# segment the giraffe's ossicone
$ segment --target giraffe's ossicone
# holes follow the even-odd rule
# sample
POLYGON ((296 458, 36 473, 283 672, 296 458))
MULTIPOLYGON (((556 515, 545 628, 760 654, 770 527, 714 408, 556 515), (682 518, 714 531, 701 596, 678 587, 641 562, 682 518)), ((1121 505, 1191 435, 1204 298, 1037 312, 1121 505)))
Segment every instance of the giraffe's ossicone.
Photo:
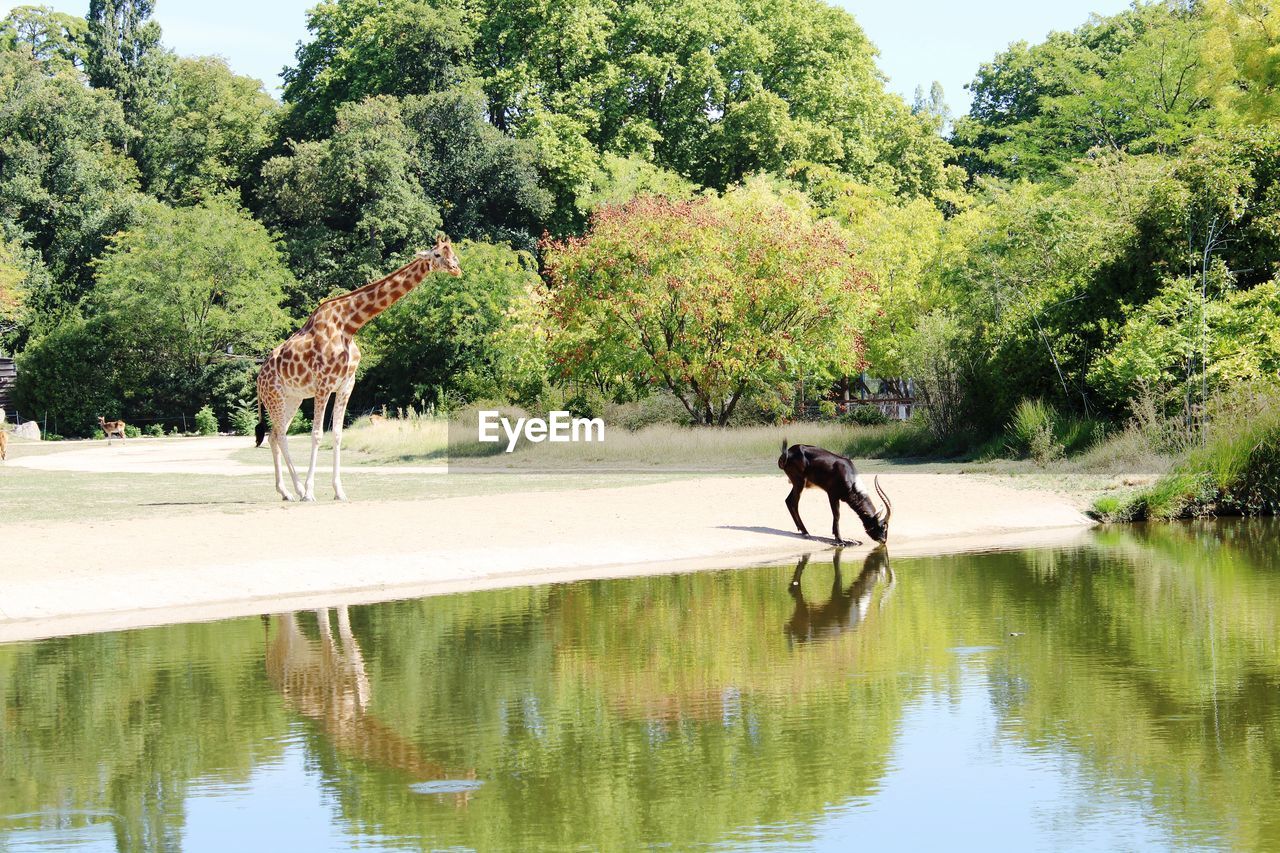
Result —
POLYGON ((261 417, 264 409, 270 421, 270 440, 278 492, 284 500, 314 500, 314 478, 326 407, 331 395, 335 396, 332 414, 334 455, 333 484, 336 500, 347 499, 341 483, 341 440, 347 403, 353 389, 360 353, 354 339, 356 332, 373 318, 409 293, 432 271, 461 276, 458 259, 448 238, 440 237, 433 249, 418 252, 413 261, 387 276, 348 293, 322 302, 299 330, 269 353, 257 377, 260 421, 257 426, 257 446, 267 434, 267 422, 261 417), (287 429, 303 400, 315 398, 310 465, 304 485, 300 482, 287 445, 287 429), (292 480, 293 493, 286 488, 281 464, 282 455, 292 480))

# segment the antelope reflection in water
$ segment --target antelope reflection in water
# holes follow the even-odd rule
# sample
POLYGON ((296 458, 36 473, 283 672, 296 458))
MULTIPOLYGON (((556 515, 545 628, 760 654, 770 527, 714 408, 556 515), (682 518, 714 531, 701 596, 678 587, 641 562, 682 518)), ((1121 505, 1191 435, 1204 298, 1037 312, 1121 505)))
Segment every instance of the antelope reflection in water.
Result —
MULTIPOLYGON (((317 724, 338 752, 366 764, 399 771, 419 782, 450 779, 443 766, 423 756, 417 746, 369 713, 372 689, 360 647, 352 632, 347 606, 336 607, 339 642, 335 642, 329 608, 315 610, 319 631, 319 643, 304 635, 297 613, 279 614, 270 618, 276 628, 267 645, 266 666, 269 681, 293 711, 317 724)), ((466 804, 470 791, 454 793, 459 805, 466 804)), ((463 776, 474 781, 474 768, 463 776)))
POLYGON ((845 632, 857 630, 866 619, 877 587, 882 579, 887 581, 880 603, 881 609, 891 596, 896 580, 890 564, 886 547, 881 545, 868 554, 858 577, 845 589, 843 585, 841 570, 841 549, 837 549, 833 556, 833 582, 829 599, 821 605, 812 605, 806 601, 800 582, 810 556, 803 555, 798 562, 790 583, 790 592, 795 602, 793 614, 784 629, 790 643, 828 640, 845 632))

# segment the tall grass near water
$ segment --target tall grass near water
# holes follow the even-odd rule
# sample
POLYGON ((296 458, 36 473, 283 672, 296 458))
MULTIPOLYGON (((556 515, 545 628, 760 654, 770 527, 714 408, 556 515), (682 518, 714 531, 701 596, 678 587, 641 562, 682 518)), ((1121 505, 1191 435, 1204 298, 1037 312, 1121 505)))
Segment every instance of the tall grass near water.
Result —
POLYGON ((1095 514, 1108 521, 1164 520, 1209 517, 1217 515, 1275 515, 1280 508, 1280 389, 1244 389, 1218 397, 1211 406, 1211 412, 1200 441, 1191 443, 1167 473, 1149 487, 1126 499, 1107 497, 1094 503, 1095 514))

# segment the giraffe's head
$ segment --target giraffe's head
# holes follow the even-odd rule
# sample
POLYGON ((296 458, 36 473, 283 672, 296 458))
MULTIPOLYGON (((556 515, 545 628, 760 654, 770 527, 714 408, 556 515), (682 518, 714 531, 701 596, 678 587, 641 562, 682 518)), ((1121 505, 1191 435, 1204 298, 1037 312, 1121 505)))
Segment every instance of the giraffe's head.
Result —
POLYGON ((438 238, 435 247, 430 250, 423 250, 416 253, 416 257, 427 261, 429 269, 433 272, 442 271, 456 277, 461 276, 460 264, 448 238, 443 236, 438 238))

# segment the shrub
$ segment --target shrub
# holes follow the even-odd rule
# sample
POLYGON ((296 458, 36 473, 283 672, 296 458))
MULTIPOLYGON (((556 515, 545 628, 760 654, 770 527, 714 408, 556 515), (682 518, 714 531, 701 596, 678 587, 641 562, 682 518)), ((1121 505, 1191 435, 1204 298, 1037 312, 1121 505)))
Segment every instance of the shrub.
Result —
POLYGON ((312 420, 306 417, 303 413, 301 409, 299 409, 292 420, 286 433, 291 435, 311 433, 312 428, 312 420))
POLYGON ((683 405, 670 393, 660 391, 633 402, 618 404, 606 404, 602 414, 609 427, 618 426, 632 432, 660 423, 669 423, 687 425, 690 420, 689 416, 683 405))
POLYGON ((1018 404, 1008 427, 1008 443, 1011 450, 1018 455, 1028 457, 1042 465, 1063 455, 1064 446, 1056 440, 1056 426, 1059 416, 1051 405, 1038 400, 1024 400, 1018 404))
POLYGON ((128 424, 124 428, 125 438, 136 438, 141 437, 142 431, 140 427, 128 424))
POLYGON ((927 427, 937 440, 955 440, 968 431, 972 420, 968 415, 971 406, 967 393, 973 373, 973 362, 964 330, 957 319, 941 311, 936 311, 923 317, 904 345, 902 359, 907 372, 916 378, 916 388, 921 404, 920 411, 927 427))
POLYGON ((1062 445, 1065 454, 1070 455, 1082 452, 1092 448, 1107 437, 1107 426, 1105 422, 1085 417, 1067 416, 1058 419, 1055 425, 1055 434, 1062 445))
POLYGON ((1180 461, 1156 483, 1119 506, 1110 501, 1100 501, 1094 505, 1094 512, 1110 521, 1211 517, 1217 515, 1275 515, 1280 508, 1280 392, 1270 388, 1258 393, 1248 388, 1218 396, 1210 405, 1211 414, 1202 442, 1187 450, 1180 461))
POLYGON ((258 421, 257 404, 243 399, 238 399, 230 412, 230 421, 234 432, 238 435, 253 435, 258 421))
POLYGON ((151 423, 145 430, 146 435, 153 437, 164 437, 164 429, 161 423, 151 423))
POLYGON ((217 419, 212 409, 209 405, 205 405, 195 414, 194 421, 195 431, 201 435, 215 435, 218 431, 218 424, 217 419))
POLYGON ((875 405, 857 405, 848 409, 840 418, 841 422, 852 424, 868 426, 881 425, 889 422, 889 418, 875 405))
POLYGON ((208 402, 220 424, 235 424, 235 411, 247 399, 256 399, 256 366, 251 362, 239 360, 229 360, 216 363, 205 369, 201 377, 197 399, 208 402))
MULTIPOLYGON (((92 431, 91 438, 94 440, 104 440, 106 436, 104 431, 100 429, 95 429, 92 431)), ((43 436, 43 440, 48 440, 48 436, 47 434, 43 436)))
MULTIPOLYGON (((792 417, 795 409, 794 386, 788 381, 756 390, 741 401, 730 421, 731 426, 756 425, 774 425, 783 423, 792 417)), ((687 415, 680 422, 689 423, 687 415)))

